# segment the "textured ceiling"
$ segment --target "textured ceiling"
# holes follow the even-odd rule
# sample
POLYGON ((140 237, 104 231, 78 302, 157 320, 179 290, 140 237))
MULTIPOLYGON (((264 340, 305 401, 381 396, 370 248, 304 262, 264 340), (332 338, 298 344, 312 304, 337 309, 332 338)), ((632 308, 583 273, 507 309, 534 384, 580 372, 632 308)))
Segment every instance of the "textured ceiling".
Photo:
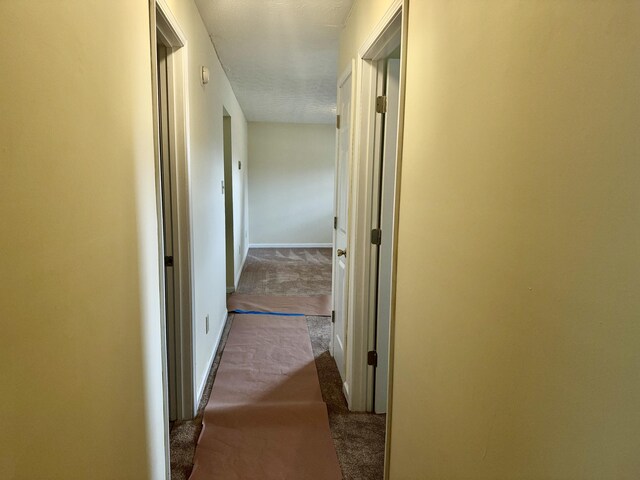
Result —
POLYGON ((340 32, 349 13, 353 0, 195 0, 236 95, 248 120, 253 121, 300 123, 331 123, 335 122, 337 69, 340 32))

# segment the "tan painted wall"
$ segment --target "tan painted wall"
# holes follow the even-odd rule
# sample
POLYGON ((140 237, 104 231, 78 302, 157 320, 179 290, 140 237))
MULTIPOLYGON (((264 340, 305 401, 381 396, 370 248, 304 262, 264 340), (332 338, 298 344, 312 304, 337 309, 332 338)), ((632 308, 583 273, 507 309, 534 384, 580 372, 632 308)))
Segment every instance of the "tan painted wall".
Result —
POLYGON ((148 14, 147 2, 57 1, 4 1, 0 3, 0 109, 0 162, 1 267, 0 310, 0 477, 4 479, 129 479, 164 478, 164 427, 161 383, 158 260, 148 14))
POLYGON ((250 244, 328 244, 332 242, 334 206, 335 125, 293 124, 250 122, 248 143, 251 166, 249 177, 250 196, 249 200, 250 224, 250 244))
POLYGON ((338 74, 341 75, 349 65, 352 59, 356 58, 359 49, 383 16, 392 2, 392 0, 355 0, 347 22, 346 28, 342 31, 340 39, 339 65, 338 74))
MULTIPOLYGON (((6 257, 1 264, 0 315, 2 330, 0 337, 0 478, 7 479, 165 479, 164 428, 156 199, 153 136, 148 2, 34 1, 0 2, 0 16, 5 24, 0 31, 0 157, 3 173, 0 177, 1 250, 6 257)), ((168 3, 187 39, 191 186, 194 273, 196 390, 200 389, 226 314, 224 263, 224 203, 219 184, 223 176, 222 110, 224 105, 234 118, 234 159, 244 162, 234 179, 240 227, 237 265, 246 251, 246 123, 192 0, 173 0, 168 3), (211 68, 211 82, 203 88, 199 74, 202 64, 211 68), (211 330, 205 335, 204 315, 210 314, 211 330)))
MULTIPOLYGON (((543 2, 416 0, 410 2, 406 109, 400 216, 395 354, 390 466, 392 479, 636 479, 640 474, 640 295, 636 294, 640 285, 640 161, 640 3, 628 1, 583 1, 543 2)), ((343 44, 341 58, 356 54, 351 44, 343 44)))

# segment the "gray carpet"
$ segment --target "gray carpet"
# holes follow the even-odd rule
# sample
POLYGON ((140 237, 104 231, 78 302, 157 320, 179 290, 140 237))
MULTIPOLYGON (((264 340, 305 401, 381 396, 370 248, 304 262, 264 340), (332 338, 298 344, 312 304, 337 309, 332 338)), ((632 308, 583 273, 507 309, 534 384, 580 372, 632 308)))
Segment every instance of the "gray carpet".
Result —
POLYGON ((237 289, 238 293, 258 295, 289 295, 293 296, 314 295, 331 295, 331 264, 331 249, 250 249, 237 289))
MULTIPOLYGON (((322 317, 306 317, 310 335, 323 398, 327 404, 332 435, 345 480, 377 480, 383 478, 385 429, 385 415, 349 412, 342 391, 340 377, 335 363, 329 352, 331 328, 330 318, 322 317)), ((319 295, 331 293, 331 249, 250 249, 237 292, 260 295, 319 295)), ((197 416, 193 421, 175 423, 170 432, 172 480, 188 480, 192 467, 192 461, 201 428, 202 411, 208 400, 230 326, 234 316, 230 313, 221 343, 209 375, 197 416)))

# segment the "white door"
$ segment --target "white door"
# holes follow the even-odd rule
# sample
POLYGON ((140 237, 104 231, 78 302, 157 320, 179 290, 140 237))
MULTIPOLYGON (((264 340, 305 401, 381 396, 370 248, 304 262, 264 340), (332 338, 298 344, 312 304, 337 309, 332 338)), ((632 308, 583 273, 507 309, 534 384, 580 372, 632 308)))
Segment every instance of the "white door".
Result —
POLYGON ((396 189, 396 166, 399 102, 399 83, 400 59, 388 59, 387 64, 386 89, 385 94, 387 98, 387 110, 384 121, 384 130, 382 154, 381 179, 380 218, 381 240, 379 249, 376 339, 377 365, 375 372, 375 388, 374 407, 376 413, 385 413, 387 408, 389 357, 389 342, 391 307, 393 253, 394 241, 394 217, 396 189))
POLYGON ((336 187, 335 210, 334 252, 333 263, 334 280, 333 285, 334 319, 332 338, 332 354, 335 360, 343 382, 346 380, 345 373, 346 369, 345 360, 347 321, 347 296, 346 291, 348 274, 347 265, 348 245, 348 206, 351 141, 350 129, 352 76, 350 72, 341 79, 338 85, 338 98, 337 112, 339 116, 339 124, 337 130, 336 187))

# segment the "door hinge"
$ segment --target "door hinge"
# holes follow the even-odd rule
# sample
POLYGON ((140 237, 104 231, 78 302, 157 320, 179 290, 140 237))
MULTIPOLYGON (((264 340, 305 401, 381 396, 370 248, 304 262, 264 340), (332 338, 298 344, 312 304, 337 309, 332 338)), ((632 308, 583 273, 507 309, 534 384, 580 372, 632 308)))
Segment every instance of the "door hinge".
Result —
POLYGON ((367 354, 367 364, 370 366, 377 367, 377 352, 375 351, 369 351, 367 354))
POLYGON ((174 265, 174 261, 173 256, 165 256, 164 258, 164 262, 166 267, 173 267, 174 265))
POLYGON ((337 229, 337 217, 334 217, 333 222, 333 228, 336 229, 337 229))
POLYGON ((331 313, 331 322, 334 323, 335 323, 335 311, 334 309, 331 313))
POLYGON ((381 229, 372 229, 371 232, 371 243, 375 245, 381 245, 381 241, 382 235, 381 229))
POLYGON ((340 115, 337 115, 336 118, 336 128, 339 129, 340 129, 340 123, 341 125, 340 119, 341 119, 340 115))
POLYGON ((378 96, 376 99, 376 112, 379 113, 386 113, 387 111, 387 97, 385 96, 378 96))

